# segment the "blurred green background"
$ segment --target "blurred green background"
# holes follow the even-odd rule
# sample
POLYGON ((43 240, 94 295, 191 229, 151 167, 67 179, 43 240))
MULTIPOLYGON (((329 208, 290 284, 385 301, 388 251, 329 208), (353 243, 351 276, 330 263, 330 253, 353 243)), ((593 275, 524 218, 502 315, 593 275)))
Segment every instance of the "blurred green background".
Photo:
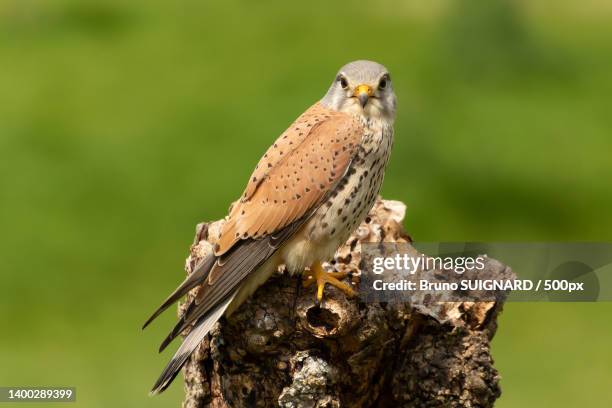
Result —
MULTIPOLYGON (((404 201, 408 207, 406 227, 414 238, 425 241, 612 240, 612 111, 612 4, 595 0, 491 1, 487 0, 373 1, 177 1, 0 0, 0 318, 0 385, 68 385, 78 387, 78 407, 178 407, 183 392, 179 381, 161 397, 147 398, 147 391, 171 353, 157 354, 156 347, 175 317, 170 312, 143 334, 139 328, 145 317, 183 277, 183 262, 198 221, 222 218, 230 202, 238 197, 259 156, 298 114, 323 95, 341 64, 364 57, 382 62, 391 70, 399 103, 395 145, 383 192, 385 197, 404 201)), ((507 304, 492 350, 503 379, 499 407, 609 407, 612 400, 611 304, 513 304, 507 304)))

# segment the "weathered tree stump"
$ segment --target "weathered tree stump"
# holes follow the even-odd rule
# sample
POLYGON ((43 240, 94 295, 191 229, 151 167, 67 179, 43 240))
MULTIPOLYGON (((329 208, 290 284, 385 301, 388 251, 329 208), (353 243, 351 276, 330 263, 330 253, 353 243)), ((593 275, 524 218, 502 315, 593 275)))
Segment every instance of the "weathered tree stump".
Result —
MULTIPOLYGON (((348 300, 343 293, 330 286, 326 287, 324 304, 319 307, 314 304, 314 289, 301 289, 301 279, 284 274, 281 266, 278 275, 264 285, 227 320, 223 319, 190 358, 184 369, 186 395, 183 408, 260 407, 491 407, 500 395, 499 376, 490 353, 490 342, 496 330, 496 318, 502 307, 501 303, 488 302, 438 303, 416 306, 405 303, 363 303, 357 298, 348 300)), ((329 269, 351 271, 353 283, 359 282, 360 243, 365 242, 411 242, 401 225, 406 207, 400 202, 379 200, 366 220, 337 253, 329 269)), ((188 273, 200 258, 209 252, 218 235, 222 221, 200 224, 187 263, 188 273)), ((486 268, 497 270, 505 267, 495 260, 487 260, 486 268)), ((196 288, 181 308, 198 292, 196 288)))

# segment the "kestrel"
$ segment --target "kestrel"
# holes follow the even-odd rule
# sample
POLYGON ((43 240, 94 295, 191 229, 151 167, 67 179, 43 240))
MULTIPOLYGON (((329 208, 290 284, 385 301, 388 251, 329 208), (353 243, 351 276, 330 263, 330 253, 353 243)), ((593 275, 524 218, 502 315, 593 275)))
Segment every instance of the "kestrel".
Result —
POLYGON ((191 354, 219 319, 232 313, 284 263, 289 274, 298 274, 308 270, 305 285, 317 284, 316 301, 322 301, 324 284, 328 283, 353 296, 352 286, 340 281, 345 275, 325 272, 320 263, 330 260, 339 246, 345 242, 371 209, 381 186, 392 145, 396 100, 388 70, 379 63, 361 60, 349 63, 340 69, 325 96, 302 114, 274 143, 259 161, 240 199, 233 204, 212 254, 200 262, 186 279, 149 318, 143 328, 168 307, 196 286, 200 285, 198 295, 163 342, 160 351, 189 326, 194 326, 153 387, 152 394, 161 392, 167 388, 191 354))

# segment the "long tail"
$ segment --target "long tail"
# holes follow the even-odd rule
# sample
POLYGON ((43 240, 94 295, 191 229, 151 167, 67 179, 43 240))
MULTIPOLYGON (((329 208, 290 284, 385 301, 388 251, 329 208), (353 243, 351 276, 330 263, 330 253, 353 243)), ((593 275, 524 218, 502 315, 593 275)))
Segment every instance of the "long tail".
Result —
POLYGON ((194 326, 153 387, 151 393, 156 394, 165 390, 176 376, 191 354, 211 329, 215 322, 219 320, 229 306, 233 302, 245 279, 269 259, 279 247, 291 237, 308 218, 304 216, 278 232, 259 239, 251 239, 241 240, 228 252, 219 258, 212 254, 202 261, 180 286, 170 295, 145 323, 145 327, 173 303, 197 285, 201 285, 197 298, 189 305, 173 329, 160 346, 160 351, 164 349, 169 343, 188 327, 194 326))
POLYGON ((199 319, 196 325, 185 339, 173 357, 163 371, 153 387, 150 394, 154 395, 164 391, 170 384, 179 372, 191 354, 209 332, 217 321, 219 320, 236 295, 237 291, 234 291, 223 301, 199 319))

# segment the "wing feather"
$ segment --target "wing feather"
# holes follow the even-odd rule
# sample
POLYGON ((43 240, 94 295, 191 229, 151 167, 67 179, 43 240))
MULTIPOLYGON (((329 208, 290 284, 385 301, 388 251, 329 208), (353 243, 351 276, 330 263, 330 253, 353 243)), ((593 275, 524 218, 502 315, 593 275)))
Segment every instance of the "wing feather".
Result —
POLYGON ((215 254, 218 256, 228 252, 237 241, 247 238, 258 238, 279 230, 302 216, 313 207, 320 203, 321 199, 339 181, 351 162, 363 133, 363 129, 358 120, 347 114, 326 109, 317 103, 297 120, 272 146, 257 166, 241 199, 233 207, 227 222, 223 227, 215 254))
POLYGON ((190 306, 165 339, 160 346, 160 352, 164 350, 171 341, 190 325, 201 317, 205 315, 230 293, 236 289, 248 274, 260 266, 308 219, 308 215, 286 227, 276 234, 260 239, 251 239, 243 241, 232 250, 220 258, 209 273, 208 282, 201 286, 194 307, 190 306))
POLYGON ((216 258, 211 254, 210 254, 200 262, 193 271, 175 291, 169 295, 167 299, 158 308, 147 320, 142 327, 142 329, 146 328, 149 324, 171 305, 192 289, 206 280, 208 274, 214 263, 216 258))
POLYGON ((152 389, 151 394, 154 395, 164 391, 169 386, 189 357, 196 348, 213 327, 215 323, 219 320, 235 296, 236 292, 234 292, 218 305, 207 315, 202 317, 186 338, 162 372, 152 389))

